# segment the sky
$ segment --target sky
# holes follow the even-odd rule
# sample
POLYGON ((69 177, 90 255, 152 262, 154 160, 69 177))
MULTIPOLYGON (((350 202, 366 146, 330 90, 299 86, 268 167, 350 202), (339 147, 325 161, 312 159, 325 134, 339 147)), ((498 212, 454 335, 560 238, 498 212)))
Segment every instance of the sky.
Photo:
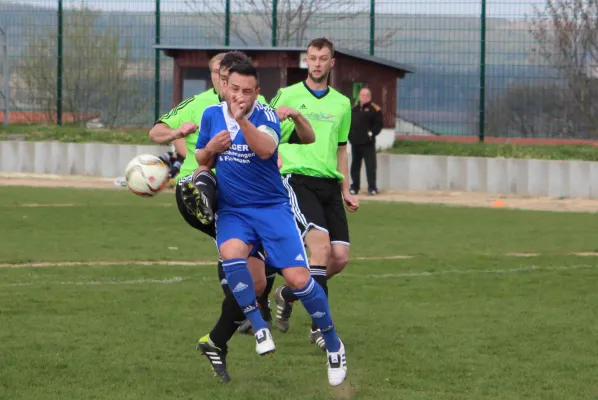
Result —
MULTIPOLYGON (((376 13, 425 14, 438 14, 472 16, 479 16, 481 11, 481 0, 376 0, 376 13)), ((533 13, 533 5, 542 7, 546 0, 486 0, 488 17, 501 18, 522 18, 533 13)), ((155 10, 155 0, 63 0, 64 7, 84 4, 93 9, 112 11, 151 12, 155 10)), ((185 12, 190 10, 187 2, 192 0, 160 0, 162 12, 185 12)), ((56 8, 59 0, 19 0, 18 4, 29 4, 47 7, 56 8)), ((353 0, 362 8, 369 4, 369 0, 353 0)), ((212 4, 224 4, 224 0, 194 0, 199 2, 208 1, 212 4)), ((0 3, 6 3, 17 2, 13 0, 0 0, 0 3)), ((233 5, 237 0, 232 0, 233 5)))

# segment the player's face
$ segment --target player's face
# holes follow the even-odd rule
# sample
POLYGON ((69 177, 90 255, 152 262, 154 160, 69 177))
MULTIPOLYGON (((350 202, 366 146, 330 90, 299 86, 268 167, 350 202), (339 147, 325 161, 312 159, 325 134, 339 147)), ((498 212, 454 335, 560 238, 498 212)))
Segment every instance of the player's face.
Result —
POLYGON ((228 76, 228 82, 226 92, 226 101, 230 104, 231 102, 244 103, 247 105, 247 113, 250 112, 253 104, 256 100, 259 93, 259 89, 256 78, 252 76, 241 75, 237 73, 234 73, 228 76))
POLYGON ((323 47, 320 49, 313 47, 308 47, 306 61, 308 68, 308 74, 311 80, 318 83, 327 81, 330 70, 334 66, 335 60, 331 55, 331 51, 327 47, 323 47))
POLYGON ((220 81, 219 77, 220 61, 215 61, 211 66, 211 78, 213 86, 216 91, 216 92, 220 93, 220 81))

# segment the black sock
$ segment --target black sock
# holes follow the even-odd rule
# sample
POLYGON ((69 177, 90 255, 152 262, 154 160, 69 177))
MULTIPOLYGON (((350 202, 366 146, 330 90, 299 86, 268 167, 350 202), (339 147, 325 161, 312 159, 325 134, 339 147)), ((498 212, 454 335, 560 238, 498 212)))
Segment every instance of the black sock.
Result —
POLYGON ((300 300, 298 298, 288 286, 284 286, 281 292, 281 293, 282 298, 288 303, 293 302, 300 300))
POLYGON ((272 290, 277 273, 275 269, 267 265, 266 266, 266 286, 263 293, 257 297, 258 304, 262 307, 266 306, 267 308, 268 302, 268 298, 272 290))
POLYGON ((209 337, 212 342, 223 351, 226 351, 228 342, 235 333, 239 325, 238 324, 245 320, 245 316, 238 304, 233 294, 229 291, 222 303, 222 307, 220 316, 216 324, 210 333, 209 337))
MULTIPOLYGON (((328 298, 328 290, 326 272, 326 266, 310 266, 312 278, 321 286, 323 290, 328 298)), ((318 328, 314 320, 312 318, 312 331, 316 331, 318 328)))
POLYGON ((214 210, 216 209, 217 199, 217 192, 216 179, 211 171, 201 171, 195 178, 194 182, 197 187, 207 198, 210 204, 214 210))
POLYGON ((228 285, 226 280, 225 275, 223 268, 222 260, 218 259, 218 265, 217 269, 218 273, 218 279, 220 283, 225 296, 226 296, 230 293, 230 289, 228 285))

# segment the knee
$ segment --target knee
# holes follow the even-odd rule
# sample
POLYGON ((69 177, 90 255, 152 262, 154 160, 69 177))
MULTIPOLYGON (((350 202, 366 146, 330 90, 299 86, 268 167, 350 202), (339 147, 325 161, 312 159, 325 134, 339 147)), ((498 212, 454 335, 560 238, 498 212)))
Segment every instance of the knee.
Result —
POLYGON ((304 288, 307 285, 311 278, 308 268, 302 268, 298 267, 292 269, 292 273, 285 273, 285 279, 287 284, 292 290, 296 290, 304 288))
POLYGON ((247 258, 248 254, 248 248, 246 244, 241 241, 236 239, 232 239, 227 241, 220 246, 219 250, 221 256, 223 260, 228 260, 236 258, 247 258))

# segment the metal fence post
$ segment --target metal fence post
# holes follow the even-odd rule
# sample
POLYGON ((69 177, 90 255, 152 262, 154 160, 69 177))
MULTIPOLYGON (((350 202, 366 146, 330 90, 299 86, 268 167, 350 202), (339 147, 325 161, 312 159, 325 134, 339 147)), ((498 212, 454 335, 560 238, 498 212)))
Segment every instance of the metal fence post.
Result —
POLYGON ((56 121, 58 126, 62 125, 62 92, 63 70, 63 0, 58 0, 58 18, 57 57, 57 78, 56 85, 57 83, 56 96, 57 94, 56 103, 56 121))
POLYGON ((480 84, 479 93, 479 111, 478 109, 479 117, 479 142, 483 142, 485 135, 485 115, 486 101, 485 97, 486 75, 486 0, 481 0, 481 13, 480 50, 480 69, 479 86, 480 84))
POLYGON ((370 0, 370 38, 369 43, 370 41, 369 52, 372 57, 375 53, 375 0, 370 0))
POLYGON ((9 124, 9 110, 10 88, 10 78, 9 80, 10 73, 9 68, 8 45, 8 36, 6 31, 0 27, 0 33, 3 38, 3 51, 4 61, 2 66, 3 78, 3 85, 2 96, 4 99, 4 128, 8 128, 9 124))
MULTIPOLYGON (((160 116, 160 50, 155 48, 155 54, 154 67, 155 71, 154 78, 154 121, 158 120, 160 116)), ((160 29, 161 24, 160 21, 160 0, 156 0, 155 5, 155 44, 158 45, 160 44, 160 38, 161 34, 160 29)))
POLYGON ((230 6, 230 0, 226 0, 225 7, 225 46, 230 46, 230 11, 231 13, 230 6))

